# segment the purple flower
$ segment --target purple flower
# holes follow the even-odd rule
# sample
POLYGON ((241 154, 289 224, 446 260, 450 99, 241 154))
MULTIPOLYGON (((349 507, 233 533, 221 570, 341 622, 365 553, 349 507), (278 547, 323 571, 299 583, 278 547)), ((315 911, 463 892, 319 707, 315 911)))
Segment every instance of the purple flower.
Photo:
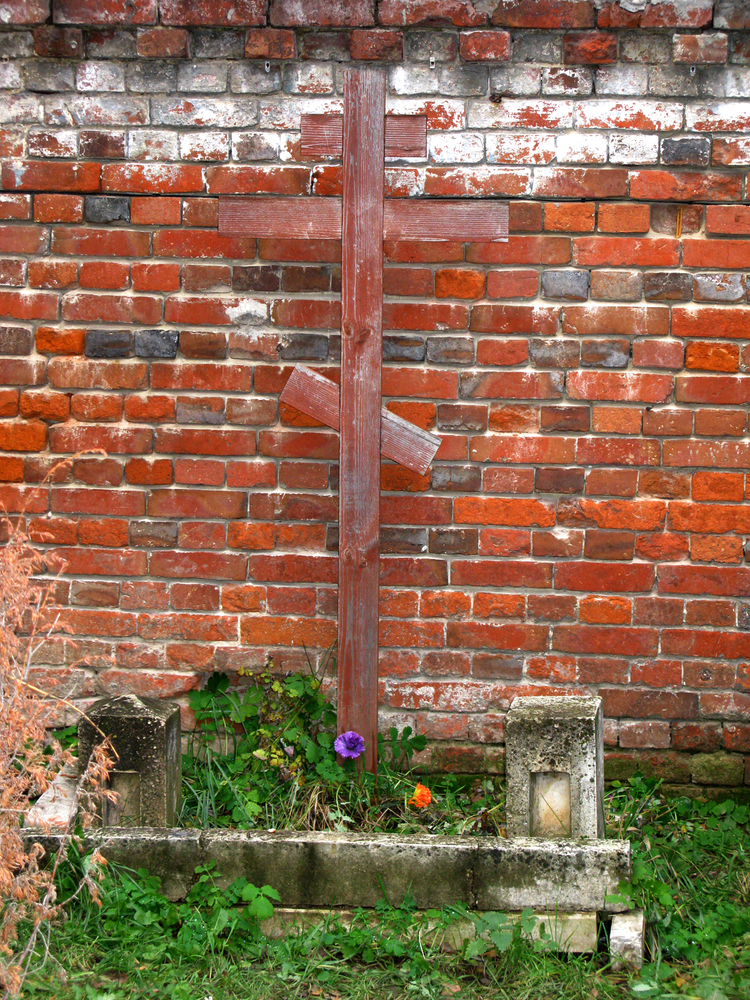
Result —
POLYGON ((353 731, 348 731, 338 736, 334 743, 334 748, 341 757, 357 759, 365 749, 365 742, 362 736, 353 731))

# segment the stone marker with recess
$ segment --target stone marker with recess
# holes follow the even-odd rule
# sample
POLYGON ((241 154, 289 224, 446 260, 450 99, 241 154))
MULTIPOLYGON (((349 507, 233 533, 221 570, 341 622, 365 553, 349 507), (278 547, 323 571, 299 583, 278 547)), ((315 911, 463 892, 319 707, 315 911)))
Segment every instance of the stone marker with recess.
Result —
POLYGON ((517 697, 512 703, 505 724, 507 793, 507 832, 509 837, 577 838, 600 839, 604 837, 603 800, 603 722, 601 699, 586 696, 554 697, 517 697))
POLYGON ((101 741, 102 733, 111 739, 117 755, 108 786, 117 793, 116 803, 104 802, 102 822, 104 826, 172 827, 175 823, 181 796, 181 733, 180 710, 177 703, 127 694, 96 702, 78 725, 80 766, 86 765, 94 745, 101 741))

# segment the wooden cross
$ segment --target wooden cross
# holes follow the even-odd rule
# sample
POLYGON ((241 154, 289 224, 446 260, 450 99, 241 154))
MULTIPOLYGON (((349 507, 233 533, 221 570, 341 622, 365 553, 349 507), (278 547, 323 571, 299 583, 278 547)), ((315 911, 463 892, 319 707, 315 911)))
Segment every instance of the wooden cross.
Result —
POLYGON ((365 768, 377 770, 377 714, 380 454, 424 475, 440 443, 440 439, 381 408, 383 265, 383 239, 507 241, 508 205, 493 201, 384 201, 385 156, 426 156, 426 117, 385 115, 385 75, 381 69, 352 68, 344 72, 344 115, 306 115, 301 122, 301 146, 303 157, 343 156, 343 197, 244 197, 219 199, 219 232, 228 236, 342 239, 342 347, 340 400, 337 384, 300 365, 296 367, 280 398, 340 432, 339 545, 338 731, 354 730, 365 738, 365 768))

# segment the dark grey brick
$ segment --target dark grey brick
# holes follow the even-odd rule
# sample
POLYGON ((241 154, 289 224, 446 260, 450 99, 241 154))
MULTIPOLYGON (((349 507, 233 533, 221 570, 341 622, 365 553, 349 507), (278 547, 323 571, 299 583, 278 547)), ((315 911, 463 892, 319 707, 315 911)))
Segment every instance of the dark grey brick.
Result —
POLYGON ((75 81, 73 64, 67 61, 50 59, 38 59, 27 62, 24 68, 24 77, 26 89, 32 92, 58 92, 71 91, 75 89, 75 81))
POLYGON ((578 342, 573 340, 549 339, 550 340, 532 339, 529 343, 529 354, 532 364, 541 368, 576 368, 579 362, 580 352, 580 346, 578 342))
POLYGON ((512 62, 517 63, 524 62, 557 64, 562 62, 562 35, 535 31, 519 31, 513 33, 512 54, 512 62))
POLYGON ((104 28, 100 30, 92 30, 89 34, 87 48, 88 58, 101 59, 136 58, 136 36, 134 30, 104 28))
POLYGON ((427 552, 428 534, 427 528, 408 528, 380 527, 380 544, 381 552, 386 553, 414 554, 427 552))
POLYGON ((177 69, 176 64, 163 60, 132 62, 127 66, 126 79, 128 90, 135 93, 144 93, 148 94, 161 93, 173 93, 177 88, 177 69))
POLYGON ((431 471, 431 488, 438 491, 453 492, 477 492, 481 490, 481 469, 477 466, 461 466, 435 465, 431 471))
POLYGON ((438 407, 438 426, 441 431, 486 431, 488 426, 488 410, 486 405, 476 404, 448 403, 440 403, 438 407))
POLYGON ((130 221, 130 197, 112 196, 86 195, 84 201, 84 214, 87 222, 98 223, 108 223, 116 221, 130 221))
POLYGON ((134 521, 130 523, 129 534, 130 544, 135 547, 154 548, 173 548, 177 543, 179 526, 177 522, 134 521))
POLYGON ((113 331, 103 330, 88 330, 85 336, 85 356, 96 358, 119 358, 131 356, 133 351, 133 332, 123 330, 113 331))
POLYGON ((627 367, 630 354, 630 342, 626 339, 594 339, 581 341, 581 366, 588 367, 621 368, 627 367))
POLYGON ((709 164, 711 145, 711 140, 707 137, 678 137, 674 138, 662 138, 661 143, 661 157, 662 163, 672 165, 694 165, 705 166, 709 164))
POLYGON ((176 358, 179 342, 179 334, 178 330, 146 329, 135 332, 135 352, 137 357, 176 358))
POLYGON ((280 358, 284 360, 324 360, 328 358, 329 336, 325 334, 299 333, 301 334, 284 334, 281 339, 280 358))
POLYGON ((439 71, 439 93, 451 96, 482 96, 487 93, 488 81, 488 68, 484 66, 463 66, 443 65, 439 71))
POLYGON ((549 299, 560 299, 568 301, 582 301, 588 299, 589 279, 589 272, 585 270, 566 270, 546 270, 542 272, 542 297, 549 299))
POLYGON ((281 267, 277 265, 261 265, 257 266, 235 265, 232 272, 232 288, 236 291, 276 291, 280 289, 281 273, 281 267))
POLYGON ((194 57, 198 59, 227 58, 244 58, 245 33, 242 31, 228 30, 224 28, 219 29, 198 29, 191 32, 192 52, 194 57))
POLYGON ((472 677, 486 679, 500 678, 505 679, 518 679, 522 676, 523 668, 523 657, 517 654, 476 653, 472 661, 472 677))
POLYGON ((234 64, 230 72, 230 88, 233 93, 247 93, 260 95, 272 93, 280 90, 282 83, 281 72, 278 66, 272 66, 270 72, 266 72, 263 63, 253 62, 234 64))
POLYGON ((750 603, 744 603, 739 606, 737 619, 738 623, 738 628, 744 631, 750 631, 750 603))
POLYGON ((32 33, 28 31, 19 31, 17 32, 3 32, 0 36, 0 59, 7 60, 13 60, 27 57, 32 55, 34 43, 32 33))
POLYGON ((30 355, 33 349, 34 339, 31 331, 22 327, 0 327, 0 355, 13 356, 30 355))
POLYGON ((474 363, 475 344, 472 337, 428 337, 427 342, 427 360, 432 363, 441 364, 470 365, 474 363))
POLYGON ((331 32, 312 32, 298 36, 299 56, 301 60, 321 60, 329 62, 342 62, 350 60, 350 36, 348 32, 333 31, 331 32))
POLYGON ((422 338, 413 336, 388 335, 383 337, 383 361, 422 361, 425 357, 425 343, 422 338))
POLYGON ((478 553, 478 529, 435 528, 431 528, 429 532, 429 552, 437 554, 464 554, 469 555, 478 553))
POLYGON ((431 31, 418 30, 409 32, 406 36, 406 50, 405 57, 407 61, 420 62, 428 62, 432 57, 437 62, 451 62, 456 58, 458 51, 458 34, 447 30, 431 31))
POLYGON ((690 274, 678 272, 651 272, 644 275, 644 292, 646 300, 671 301, 686 301, 692 299, 693 285, 693 278, 690 274))
POLYGON ((224 408, 224 401, 217 397, 178 397, 176 404, 176 422, 184 424, 219 425, 225 423, 224 408))
POLYGON ((744 293, 743 276, 737 273, 725 272, 708 272, 694 275, 694 296, 697 301, 737 302, 742 300, 744 293))

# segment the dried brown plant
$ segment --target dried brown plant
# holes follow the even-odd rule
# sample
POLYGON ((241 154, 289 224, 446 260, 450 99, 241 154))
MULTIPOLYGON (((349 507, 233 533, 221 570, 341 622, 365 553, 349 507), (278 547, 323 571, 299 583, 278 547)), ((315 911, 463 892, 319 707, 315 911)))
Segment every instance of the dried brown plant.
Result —
MULTIPOLYGON (((18 996, 28 963, 37 946, 40 933, 59 912, 63 903, 56 901, 54 878, 71 842, 72 830, 63 830, 58 852, 43 863, 44 848, 38 843, 30 843, 23 834, 23 818, 32 801, 45 790, 63 766, 73 764, 73 758, 46 731, 60 699, 49 699, 27 679, 36 649, 55 625, 48 606, 50 583, 39 582, 35 575, 48 571, 50 560, 33 547, 22 518, 12 524, 6 517, 1 522, 7 539, 0 551, 0 996, 18 996), (26 924, 22 942, 19 938, 19 926, 26 924)), ((111 762, 111 748, 101 745, 77 781, 77 800, 84 801, 88 790, 103 788, 111 762)), ((95 865, 88 867, 84 881, 96 898, 95 865)))

